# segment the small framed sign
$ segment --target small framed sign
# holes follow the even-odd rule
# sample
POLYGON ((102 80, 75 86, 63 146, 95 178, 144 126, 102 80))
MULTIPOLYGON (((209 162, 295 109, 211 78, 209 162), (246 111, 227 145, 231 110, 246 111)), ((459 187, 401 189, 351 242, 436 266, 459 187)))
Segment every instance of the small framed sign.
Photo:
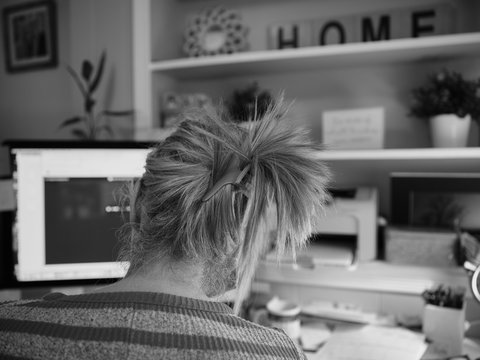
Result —
POLYGON ((360 108, 356 109, 327 111, 322 114, 322 132, 323 136, 322 141, 329 149, 379 149, 384 147, 384 108, 360 108))
POLYGON ((8 72, 16 72, 27 70, 49 67, 55 67, 57 64, 56 21, 56 14, 55 3, 47 0, 10 6, 3 9, 3 24, 5 51, 5 58, 6 68, 8 72))

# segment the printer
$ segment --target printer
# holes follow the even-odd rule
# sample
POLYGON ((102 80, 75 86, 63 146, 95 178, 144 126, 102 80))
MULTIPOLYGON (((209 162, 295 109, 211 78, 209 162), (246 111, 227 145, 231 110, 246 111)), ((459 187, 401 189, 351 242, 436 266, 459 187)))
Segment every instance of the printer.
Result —
POLYGON ((362 262, 376 259, 377 253, 377 227, 378 205, 378 192, 376 188, 370 187, 360 187, 351 189, 335 189, 329 190, 333 198, 325 210, 325 215, 315 221, 310 247, 315 248, 315 252, 321 252, 322 248, 329 249, 342 248, 346 251, 349 251, 353 257, 352 261, 357 261, 362 262))
MULTIPOLYGON (((315 220, 310 240, 306 247, 298 251, 294 265, 298 267, 309 268, 326 265, 346 267, 353 266, 357 263, 376 259, 377 253, 377 229, 378 197, 376 188, 368 187, 360 187, 351 189, 331 189, 330 192, 332 197, 322 216, 315 220)), ((292 254, 286 253, 279 260, 284 263, 293 263, 292 254)), ((266 261, 276 261, 275 253, 271 252, 266 256, 266 261)))

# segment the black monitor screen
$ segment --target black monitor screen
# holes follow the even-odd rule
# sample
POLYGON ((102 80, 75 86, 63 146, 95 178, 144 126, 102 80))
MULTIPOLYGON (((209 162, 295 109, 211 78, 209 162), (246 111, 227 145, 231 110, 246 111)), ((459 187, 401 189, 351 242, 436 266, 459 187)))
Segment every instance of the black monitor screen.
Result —
POLYGON ((118 245, 116 233, 123 223, 123 216, 128 216, 127 209, 121 209, 121 192, 126 182, 121 180, 111 180, 104 178, 47 179, 45 181, 45 264, 83 263, 94 262, 109 262, 117 260, 118 250, 118 245))

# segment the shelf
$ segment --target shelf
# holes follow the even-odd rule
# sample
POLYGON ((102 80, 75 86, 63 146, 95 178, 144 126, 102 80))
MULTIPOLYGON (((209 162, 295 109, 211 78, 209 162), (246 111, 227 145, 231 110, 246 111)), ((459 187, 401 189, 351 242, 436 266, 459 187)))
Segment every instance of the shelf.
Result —
MULTIPOLYGON (((356 161, 360 160, 371 161, 419 160, 475 160, 480 161, 480 147, 467 147, 465 148, 414 148, 392 149, 356 150, 326 150, 318 153, 318 159, 328 161, 356 161)), ((170 135, 173 131, 173 129, 166 130, 158 128, 149 128, 140 134, 142 139, 146 140, 155 141, 163 139, 170 135)))
POLYGON ((256 272, 255 281, 259 282, 291 284, 352 290, 406 294, 421 294, 424 290, 440 283, 455 286, 468 286, 468 277, 466 272, 462 267, 452 268, 438 268, 415 266, 406 266, 390 264, 382 261, 375 261, 358 264, 353 268, 349 268, 330 266, 320 266, 314 269, 295 268, 290 264, 278 264, 274 262, 263 261, 259 265, 256 272))
POLYGON ((202 79, 226 76, 241 76, 247 74, 272 74, 286 72, 309 70, 332 67, 347 66, 357 66, 377 64, 415 62, 429 60, 446 59, 461 56, 467 56, 480 53, 480 33, 470 33, 429 37, 413 39, 402 39, 364 43, 358 43, 289 49, 248 52, 226 55, 197 58, 186 58, 152 62, 148 68, 153 72, 161 72, 178 79, 202 79))
POLYGON ((433 148, 399 149, 352 150, 327 150, 318 154, 318 158, 322 160, 348 161, 365 160, 377 160, 381 161, 386 160, 435 160, 476 159, 480 159, 480 147, 465 148, 433 148))

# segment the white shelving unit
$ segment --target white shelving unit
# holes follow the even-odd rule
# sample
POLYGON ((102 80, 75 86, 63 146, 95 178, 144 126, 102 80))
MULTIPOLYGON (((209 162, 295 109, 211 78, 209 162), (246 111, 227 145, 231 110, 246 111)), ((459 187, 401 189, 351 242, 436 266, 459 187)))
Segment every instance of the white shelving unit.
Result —
MULTIPOLYGON (((278 50, 255 49, 249 52, 220 56, 200 58, 181 58, 177 46, 181 39, 177 22, 185 20, 185 14, 179 13, 191 8, 196 11, 204 5, 212 5, 210 1, 150 0, 133 0, 134 74, 134 100, 136 112, 136 138, 140 140, 159 138, 168 135, 157 128, 158 116, 158 95, 161 91, 170 90, 176 91, 186 89, 224 86, 223 91, 232 84, 231 79, 262 77, 272 82, 277 78, 286 78, 285 82, 290 84, 294 75, 298 75, 304 81, 317 71, 323 75, 311 81, 327 81, 335 85, 330 76, 344 75, 347 79, 340 86, 351 95, 347 77, 354 73, 363 82, 362 73, 367 67, 370 76, 378 67, 381 75, 392 76, 385 82, 404 81, 402 76, 395 77, 390 70, 399 67, 405 72, 416 66, 428 69, 430 64, 450 63, 459 59, 475 60, 479 65, 474 68, 480 72, 480 29, 477 25, 468 32, 419 38, 278 50), (174 37, 168 35, 169 27, 173 29, 174 37), (163 49, 158 52, 158 41, 163 49), (152 31, 156 37, 154 42, 152 31)), ((388 193, 388 172, 400 171, 480 172, 480 148, 448 149, 431 149, 425 140, 423 147, 374 150, 336 151, 326 151, 319 154, 319 160, 326 161, 332 168, 340 185, 371 184, 378 186, 381 193, 388 193)), ((394 266, 380 262, 361 264, 353 271, 331 268, 321 268, 317 270, 295 270, 287 266, 278 267, 274 264, 262 263, 257 274, 257 279, 263 281, 295 283, 307 286, 332 287, 370 291, 383 291, 417 295, 421 290, 437 281, 464 283, 466 276, 462 269, 437 269, 394 266)), ((404 95, 381 83, 376 90, 386 97, 404 95)), ((352 6, 353 10, 364 8, 353 0, 331 3, 332 7, 352 6)), ((408 3, 413 7, 422 2, 389 0, 380 4, 390 3, 398 7, 408 3)), ((228 6, 258 6, 257 2, 231 1, 228 6)), ((278 15, 277 2, 263 0, 265 6, 275 7, 272 12, 278 15)), ((370 9, 377 9, 380 3, 373 0, 367 0, 370 9)), ((316 106, 316 99, 307 97, 303 104, 316 106)), ((323 88, 314 87, 321 97, 328 97, 323 88)), ((380 208, 386 208, 389 198, 385 196, 380 208)), ((401 83, 404 89, 417 79, 413 75, 410 84, 401 83)), ((398 103, 388 104, 399 113, 398 103)), ((289 1, 281 1, 278 7, 284 8, 289 1)), ((351 84, 355 91, 362 91, 357 84, 351 84)), ((477 4, 474 12, 479 13, 480 8, 477 4)), ((405 138, 410 136, 399 131, 405 138)), ((316 108, 309 113, 317 113, 316 108)))

